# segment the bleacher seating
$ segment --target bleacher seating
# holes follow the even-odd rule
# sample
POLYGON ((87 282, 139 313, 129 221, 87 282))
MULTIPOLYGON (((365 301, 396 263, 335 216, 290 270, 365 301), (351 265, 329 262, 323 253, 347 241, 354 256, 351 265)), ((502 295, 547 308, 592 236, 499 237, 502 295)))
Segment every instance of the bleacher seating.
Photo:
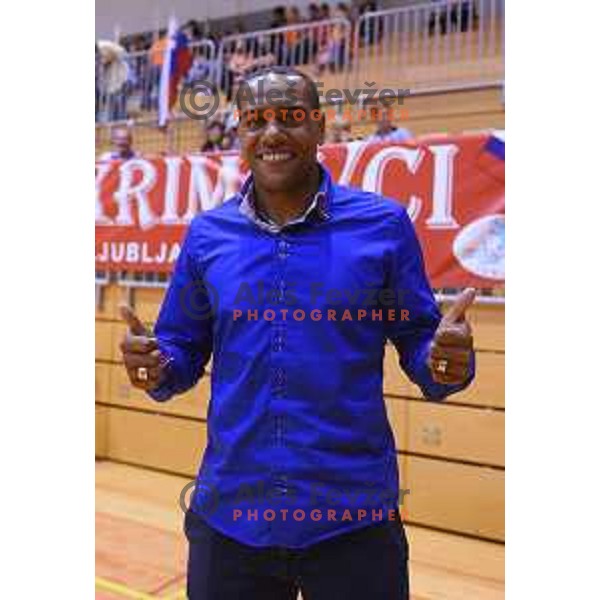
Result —
MULTIPOLYGON (((378 88, 409 89, 412 95, 405 101, 407 120, 397 124, 407 128, 416 135, 438 132, 458 132, 464 130, 499 128, 503 127, 504 111, 500 89, 504 76, 503 39, 503 20, 498 17, 478 30, 450 31, 444 35, 411 34, 404 39, 397 29, 388 35, 382 35, 380 42, 364 46, 361 40, 353 40, 352 59, 349 67, 336 73, 324 72, 319 78, 323 83, 323 96, 328 89, 363 88, 366 81, 375 81, 378 88)), ((135 121, 135 149, 147 154, 178 153, 199 151, 204 140, 202 123, 186 118, 179 110, 179 117, 172 121, 168 131, 158 130, 156 113, 146 113, 135 121)), ((97 154, 107 151, 110 142, 110 124, 97 124, 97 154)), ((374 130, 374 122, 364 121, 354 125, 352 133, 355 137, 366 137, 374 130)), ((313 65, 299 67, 309 74, 314 75, 313 65)), ((227 103, 221 94, 221 107, 227 103)))

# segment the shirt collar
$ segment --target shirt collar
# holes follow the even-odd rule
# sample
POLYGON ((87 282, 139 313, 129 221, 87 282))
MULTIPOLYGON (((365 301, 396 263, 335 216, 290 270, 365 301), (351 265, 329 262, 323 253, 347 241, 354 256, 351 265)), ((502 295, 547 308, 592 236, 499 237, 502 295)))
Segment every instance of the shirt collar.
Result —
POLYGON ((328 220, 330 216, 329 212, 331 203, 332 187, 333 187, 331 177, 328 171, 321 165, 319 165, 321 173, 321 183, 319 189, 314 195, 309 205, 303 214, 293 220, 282 226, 272 221, 265 215, 260 214, 257 208, 254 193, 254 180, 251 173, 244 182, 240 190, 239 195, 241 199, 239 207, 239 211, 260 227, 274 233, 278 233, 283 229, 295 224, 304 223, 313 215, 318 219, 322 221, 328 220))

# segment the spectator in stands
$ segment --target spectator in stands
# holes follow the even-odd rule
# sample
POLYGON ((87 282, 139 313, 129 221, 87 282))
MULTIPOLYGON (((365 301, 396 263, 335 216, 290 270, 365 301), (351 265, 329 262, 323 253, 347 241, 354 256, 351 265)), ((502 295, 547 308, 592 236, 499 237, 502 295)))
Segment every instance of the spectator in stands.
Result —
POLYGON ((253 70, 262 68, 276 64, 276 60, 275 55, 271 52, 269 40, 266 36, 260 36, 258 39, 254 48, 254 61, 246 71, 247 75, 253 70))
MULTIPOLYGON (((337 71, 345 66, 346 38, 353 39, 352 30, 348 31, 348 27, 344 24, 338 23, 333 25, 332 30, 332 36, 334 44, 333 55, 333 69, 337 71)), ((338 3, 334 12, 334 18, 350 20, 350 10, 347 4, 343 3, 338 3)))
POLYGON ((273 9, 272 20, 270 26, 271 29, 274 29, 282 27, 286 24, 286 15, 285 17, 286 10, 284 6, 278 6, 273 9))
POLYGON ((129 53, 127 59, 129 67, 128 90, 129 96, 127 104, 127 110, 128 118, 132 118, 141 109, 145 109, 144 104, 145 81, 149 68, 149 58, 148 53, 145 48, 144 38, 140 33, 131 37, 129 44, 129 53))
POLYGON ((254 58, 247 48, 247 43, 242 40, 237 40, 234 52, 231 56, 227 64, 228 79, 229 91, 228 89, 227 99, 230 100, 235 97, 239 83, 243 78, 254 66, 254 58))
POLYGON ((142 108, 146 110, 158 110, 158 95, 159 85, 167 42, 167 33, 164 29, 159 32, 159 35, 150 48, 148 68, 146 73, 144 85, 144 92, 142 102, 142 108))
MULTIPOLYGON (((281 32, 270 35, 270 51, 275 57, 276 64, 282 64, 284 57, 284 37, 281 32)), ((285 7, 281 6, 278 6, 273 9, 273 14, 270 29, 277 29, 286 25, 285 11, 285 7)))
POLYGON ((119 160, 127 160, 138 157, 139 155, 133 148, 133 137, 131 129, 124 127, 117 127, 112 130, 111 137, 111 141, 113 146, 113 150, 102 154, 99 159, 100 161, 119 160))
POLYGON ((216 84, 216 76, 218 69, 217 59, 209 57, 209 49, 205 46, 200 46, 194 54, 192 65, 185 79, 186 83, 190 83, 203 81, 207 81, 216 84))
MULTIPOLYGON (((321 42, 316 62, 316 74, 320 75, 327 69, 332 72, 336 72, 345 66, 345 51, 346 37, 348 34, 347 27, 341 23, 335 23, 323 27, 323 31, 321 37, 321 42)), ((334 18, 341 18, 348 19, 350 14, 347 5, 339 3, 334 12, 334 18)))
MULTIPOLYGON (((469 1, 456 1, 449 7, 445 5, 434 6, 430 14, 428 29, 430 35, 434 35, 438 31, 443 35, 445 35, 449 27, 451 31, 459 31, 464 32, 468 31, 470 22, 475 30, 477 26, 478 16, 474 2, 469 1)), ((434 0, 435 4, 440 0, 434 0)))
POLYGON ((453 6, 453 13, 452 22, 454 29, 464 32, 468 31, 470 23, 473 29, 477 29, 477 27, 479 16, 477 12, 477 8, 476 3, 469 0, 461 2, 459 6, 453 6))
MULTIPOLYGON (((383 28, 381 18, 370 18, 362 21, 361 20, 359 34, 359 43, 362 45, 372 45, 381 38, 383 28)), ((358 8, 358 12, 359 16, 369 13, 376 12, 378 9, 376 2, 368 0, 361 3, 358 8)))
POLYGON ((376 130, 368 139, 370 141, 390 141, 403 142, 413 138, 412 134, 406 129, 394 126, 390 119, 390 107, 384 107, 379 109, 376 130))
POLYGON ((353 141, 351 130, 351 125, 350 121, 343 119, 336 119, 331 123, 328 142, 331 143, 345 143, 353 141))
POLYGON ((237 123, 229 129, 228 133, 231 139, 231 150, 241 150, 241 143, 238 132, 238 127, 237 123))
POLYGON ((344 18, 349 19, 350 17, 350 9, 346 3, 341 2, 336 5, 336 8, 334 12, 334 17, 340 18, 344 18))
POLYGON ((222 112, 215 115, 214 119, 220 121, 224 124, 226 132, 227 131, 238 126, 239 120, 236 111, 234 102, 231 102, 222 112))
POLYGON ((202 35, 201 26, 199 22, 195 20, 191 19, 185 24, 184 31, 188 38, 189 42, 196 42, 202 40, 202 35))
POLYGON ((222 138, 221 143, 221 149, 222 151, 226 151, 231 150, 232 142, 231 136, 227 133, 225 133, 222 138))
POLYGON ((316 22, 322 19, 321 12, 319 5, 315 3, 311 3, 308 7, 308 19, 307 17, 308 22, 316 22))
POLYGON ((96 59, 99 68, 97 72, 98 76, 97 80, 100 96, 100 103, 106 111, 105 116, 110 121, 122 120, 127 117, 126 107, 127 97, 131 87, 130 83, 131 71, 127 61, 127 55, 124 47, 119 43, 106 40, 100 40, 96 43, 97 53, 96 59))
POLYGON ((230 130, 226 131, 222 138, 221 143, 221 151, 235 151, 240 149, 240 143, 239 139, 237 135, 237 130, 230 130))
MULTIPOLYGON (((303 38, 302 31, 293 29, 284 32, 284 58, 283 63, 287 65, 297 65, 301 64, 303 38)), ((298 7, 293 6, 286 9, 286 26, 291 27, 301 24, 302 20, 298 7)))
POLYGON ((212 152, 221 150, 225 131, 224 124, 220 121, 215 119, 208 124, 207 131, 207 140, 202 148, 202 152, 212 152))
POLYGON ((102 64, 101 57, 97 43, 95 45, 95 120, 98 121, 99 116, 101 108, 102 100, 102 64))

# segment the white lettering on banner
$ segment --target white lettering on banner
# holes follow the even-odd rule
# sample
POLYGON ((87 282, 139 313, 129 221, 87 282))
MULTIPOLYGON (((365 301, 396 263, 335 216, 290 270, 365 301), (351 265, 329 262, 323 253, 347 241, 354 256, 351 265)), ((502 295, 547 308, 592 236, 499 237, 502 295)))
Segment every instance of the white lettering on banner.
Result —
POLYGON ((153 257, 148 255, 148 248, 147 243, 143 243, 141 249, 141 262, 144 264, 152 264, 154 261, 153 257))
POLYGON ((125 255, 125 243, 111 243, 110 246, 110 255, 109 253, 111 263, 122 263, 124 259, 125 255))
MULTIPOLYGON (((383 185, 385 168, 390 161, 395 160, 401 160, 405 162, 411 174, 415 175, 420 166, 425 155, 424 151, 420 148, 409 148, 400 146, 384 147, 374 155, 369 162, 366 168, 363 176, 362 189, 381 194, 383 185)), ((415 195, 411 195, 406 209, 412 221, 416 221, 420 213, 422 206, 422 199, 415 195)))
POLYGON ((447 145, 430 146, 429 149, 434 156, 433 183, 433 192, 432 213, 430 217, 426 220, 426 224, 431 228, 440 229, 454 229, 458 228, 458 224, 452 216, 452 198, 454 175, 454 159, 458 152, 458 146, 452 144, 447 145))
POLYGON ((154 261, 159 264, 163 264, 166 260, 167 250, 167 244, 165 243, 161 243, 160 249, 160 253, 154 258, 154 261))
POLYGON ((140 251, 139 244, 135 242, 128 242, 126 245, 126 259, 125 259, 127 263, 138 263, 140 256, 140 251))
POLYGON ((347 150, 346 157, 342 171, 342 172, 337 183, 340 185, 349 185, 350 180, 353 173, 367 143, 359 141, 353 141, 346 145, 347 150))
POLYGON ((182 161, 181 157, 167 157, 164 159, 166 167, 166 174, 164 206, 164 211, 161 218, 162 224, 169 225, 178 225, 183 224, 183 220, 177 214, 180 179, 180 166, 182 161))
POLYGON ((204 211, 209 210, 223 203, 224 200, 234 195, 239 189, 242 176, 239 169, 239 155, 223 155, 220 162, 211 157, 194 155, 187 157, 190 164, 190 179, 187 210, 183 218, 184 222, 189 223, 200 210, 204 211), (210 170, 216 173, 214 187, 209 174, 210 170))
POLYGON ((96 254, 96 261, 102 263, 107 263, 108 261, 108 244, 107 242, 103 242, 101 246, 102 250, 101 254, 96 254))
POLYGON ((148 242, 103 242, 100 248, 101 252, 96 254, 96 261, 100 263, 129 264, 162 264, 166 262, 173 263, 177 260, 181 248, 179 243, 175 242, 170 244, 165 242, 160 243, 158 253, 151 254, 148 242))
POLYGON ((95 221, 96 225, 114 225, 113 221, 105 215, 101 199, 101 190, 104 180, 111 169, 111 162, 106 162, 97 164, 97 168, 95 182, 95 221))
POLYGON ((114 193, 118 204, 118 212, 115 224, 123 226, 133 226, 134 222, 131 210, 131 205, 133 200, 137 201, 139 224, 142 230, 148 229, 157 223, 157 218, 152 211, 148 199, 148 193, 155 185, 157 177, 154 165, 145 159, 132 159, 123 163, 120 167, 120 182, 119 189, 114 193), (142 180, 137 184, 133 184, 134 174, 137 170, 142 172, 142 180))
POLYGON ((184 215, 183 219, 186 223, 190 222, 200 209, 207 210, 216 206, 222 202, 222 198, 218 198, 216 194, 216 184, 214 188, 209 175, 209 168, 215 171, 219 171, 219 163, 210 157, 204 156, 189 156, 190 169, 188 199, 187 211, 184 215))

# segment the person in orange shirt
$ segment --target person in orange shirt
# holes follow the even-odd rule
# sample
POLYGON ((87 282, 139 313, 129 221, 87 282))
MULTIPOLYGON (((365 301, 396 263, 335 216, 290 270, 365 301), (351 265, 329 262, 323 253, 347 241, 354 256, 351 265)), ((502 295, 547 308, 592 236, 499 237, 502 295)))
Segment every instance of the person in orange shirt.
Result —
POLYGON ((166 48, 167 42, 167 37, 163 31, 160 36, 152 45, 150 51, 150 63, 154 66, 162 67, 164 60, 164 53, 166 48))
POLYGON ((167 45, 167 40, 166 30, 161 30, 158 37, 151 46, 149 54, 150 58, 145 77, 144 86, 144 91, 141 105, 143 110, 158 110, 158 91, 161 73, 164 60, 164 56, 167 45))
MULTIPOLYGON (((285 50, 284 54, 285 58, 285 64, 290 65, 296 65, 300 64, 301 56, 301 48, 302 34, 300 30, 289 30, 284 33, 285 50)), ((298 7, 288 7, 286 11, 286 26, 292 26, 299 25, 302 21, 298 7)))

